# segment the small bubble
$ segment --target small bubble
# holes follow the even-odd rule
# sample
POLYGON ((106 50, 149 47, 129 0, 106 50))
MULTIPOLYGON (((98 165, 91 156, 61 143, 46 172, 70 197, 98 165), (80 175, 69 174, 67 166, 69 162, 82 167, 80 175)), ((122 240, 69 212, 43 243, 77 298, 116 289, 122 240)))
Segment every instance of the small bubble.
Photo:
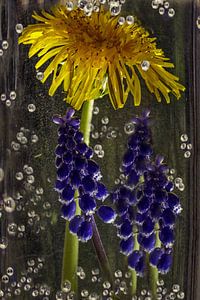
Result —
POLYGON ((5 197, 4 200, 4 210, 9 213, 12 213, 15 209, 16 206, 15 201, 13 198, 9 197, 5 197))
POLYGON ((182 143, 180 147, 182 151, 183 150, 186 149, 187 146, 186 143, 182 143))
POLYGON ((32 296, 35 297, 37 297, 39 294, 38 290, 33 290, 32 292, 32 296))
POLYGON ((68 1, 67 0, 66 7, 68 11, 72 11, 74 7, 74 5, 72 1, 68 1))
POLYGON ((116 270, 114 274, 116 278, 121 278, 122 276, 122 271, 120 270, 116 270))
POLYGON ((17 227, 16 223, 10 223, 9 225, 8 223, 7 231, 10 236, 15 236, 17 232, 17 227))
POLYGON ((4 294, 3 290, 0 290, 0 297, 3 297, 4 295, 4 294))
POLYGON ((184 154, 184 155, 185 158, 189 158, 191 156, 191 152, 190 151, 186 151, 184 154))
POLYGON ((107 125, 109 122, 109 118, 107 117, 103 117, 101 120, 102 124, 107 125))
POLYGON ((100 153, 98 152, 102 150, 102 145, 100 144, 96 144, 94 147, 94 151, 96 154, 100 153))
POLYGON ((104 283, 103 281, 103 288, 106 289, 110 289, 111 287, 111 283, 109 281, 105 281, 104 283))
POLYGON ((6 95, 7 94, 3 93, 1 95, 1 101, 4 101, 2 102, 6 101, 6 95))
POLYGON ((16 92, 15 91, 11 91, 10 94, 10 98, 11 100, 15 100, 16 98, 16 92))
POLYGON ((4 283, 8 283, 9 282, 9 278, 8 275, 3 275, 2 278, 2 282, 4 283))
POLYGON ((10 107, 11 105, 11 100, 9 99, 7 99, 6 102, 5 102, 7 107, 10 107))
POLYGON ((173 8, 169 8, 168 13, 169 18, 170 17, 174 17, 175 14, 175 10, 173 8))
POLYGON ((88 290, 85 289, 81 291, 81 296, 84 297, 88 297, 89 293, 88 290))
POLYGON ((41 79, 42 81, 44 77, 44 73, 42 72, 37 72, 36 77, 37 79, 41 81, 41 79))
POLYGON ((6 272, 7 272, 8 277, 9 276, 12 276, 14 273, 14 271, 12 267, 8 267, 6 272))
POLYGON ((187 149, 190 150, 192 149, 192 144, 190 142, 187 146, 187 149))
POLYGON ((124 17, 119 17, 118 22, 119 25, 123 25, 125 22, 126 21, 124 17))
POLYGON ((170 169, 170 174, 175 174, 175 169, 170 169))
POLYGON ((91 275, 99 275, 100 273, 100 271, 97 267, 96 269, 92 269, 91 273, 93 274, 91 275))
POLYGON ((20 24, 16 24, 15 29, 18 34, 22 33, 23 29, 23 25, 19 23, 20 24))
POLYGON ((176 293, 180 291, 180 286, 178 284, 174 284, 172 287, 173 292, 177 292, 176 293))
POLYGON ((185 297, 185 296, 184 292, 180 292, 177 294, 177 298, 180 299, 184 299, 185 297))
POLYGON ((165 11, 165 8, 164 7, 160 7, 159 9, 159 13, 160 15, 164 15, 165 11))
POLYGON ((200 29, 200 16, 198 16, 196 22, 197 28, 200 29))
POLYGON ((96 115, 99 113, 99 107, 95 106, 93 109, 93 114, 96 115))
POLYGON ((155 0, 153 0, 151 4, 152 8, 154 9, 158 9, 159 5, 159 3, 155 0))
POLYGON ((96 131, 91 133, 93 134, 91 135, 93 139, 98 139, 99 137, 99 132, 96 131))
POLYGON ((71 288, 71 282, 67 280, 63 283, 62 291, 66 293, 70 292, 71 288))
POLYGON ((9 46, 9 45, 8 41, 4 40, 3 42, 2 40, 2 46, 3 50, 7 50, 9 46))
POLYGON ((7 248, 8 244, 8 239, 5 237, 0 237, 0 249, 5 250, 7 248))
POLYGON ((148 71, 148 70, 150 66, 150 62, 146 60, 144 60, 143 62, 142 60, 141 67, 143 71, 148 71))
POLYGON ((39 139, 37 135, 35 134, 31 136, 31 142, 33 143, 37 143, 39 139))
POLYGON ((162 279, 158 281, 157 284, 159 286, 164 286, 164 279, 163 281, 162 279))
POLYGON ((100 150, 97 155, 98 155, 99 158, 103 158, 105 154, 104 150, 100 150))
POLYGON ((27 175, 27 182, 31 184, 35 182, 35 177, 33 175, 29 175, 28 177, 27 175))
POLYGON ((21 291, 18 287, 14 292, 15 295, 18 296, 21 294, 21 291))
POLYGON ((37 109, 36 108, 35 104, 29 104, 28 106, 28 110, 29 112, 33 112, 37 109))
POLYGON ((23 179, 23 173, 21 172, 17 172, 15 176, 16 179, 20 181, 21 180, 23 179))
POLYGON ((168 9, 170 5, 168 1, 167 1, 165 2, 164 3, 164 8, 167 9, 168 9))
POLYGON ((33 168, 27 165, 24 165, 24 168, 23 168, 26 174, 30 175, 33 174, 33 168))
POLYGON ((0 169, 0 182, 3 181, 4 177, 4 171, 1 167, 0 169))
POLYGON ((0 49, 0 57, 3 56, 4 53, 2 49, 0 49))
POLYGON ((92 283, 97 282, 97 277, 96 276, 92 276, 91 281, 94 282, 92 283))
POLYGON ((183 142, 187 142, 188 141, 188 137, 187 134, 182 134, 180 138, 181 141, 183 142))
POLYGON ((121 5, 114 5, 112 6, 111 4, 110 8, 110 12, 112 16, 116 16, 120 14, 119 13, 121 12, 121 5))
POLYGON ((182 182, 181 184, 179 184, 178 188, 180 191, 184 191, 185 190, 185 186, 182 182))
POLYGON ((132 15, 128 15, 126 18, 126 21, 128 25, 132 25, 134 22, 134 17, 132 15))
POLYGON ((127 123, 124 125, 124 132, 129 135, 133 133, 135 128, 133 123, 131 122, 127 123))

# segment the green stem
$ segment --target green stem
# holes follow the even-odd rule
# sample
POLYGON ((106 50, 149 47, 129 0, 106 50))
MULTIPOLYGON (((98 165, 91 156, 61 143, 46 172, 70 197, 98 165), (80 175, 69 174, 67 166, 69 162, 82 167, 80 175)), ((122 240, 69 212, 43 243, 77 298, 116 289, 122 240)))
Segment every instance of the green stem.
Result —
MULTIPOLYGON (((132 296, 136 295, 137 291, 137 275, 135 270, 132 270, 131 273, 131 284, 132 282, 131 289, 131 294, 132 296)), ((139 244, 137 240, 137 233, 135 233, 134 236, 134 250, 139 250, 139 244)))
MULTIPOLYGON (((159 274, 157 268, 155 267, 153 267, 149 265, 149 283, 152 294, 152 299, 156 299, 157 282, 159 278, 159 274)), ((156 243, 155 247, 161 247, 161 243, 159 237, 159 225, 157 224, 155 225, 156 239, 156 243)), ((148 259, 149 261, 149 256, 148 259)))
MULTIPOLYGON (((66 224, 64 242, 63 256, 62 271, 61 286, 63 286, 64 282, 67 280, 71 282, 71 286, 73 291, 77 294, 77 275, 76 275, 78 263, 79 251, 79 242, 77 237, 69 232, 68 223, 68 221, 66 224)), ((93 105, 94 101, 93 100, 85 102, 82 110, 81 121, 80 129, 84 135, 84 140, 87 145, 89 145, 90 135, 90 131, 92 116, 93 105)), ((77 204, 76 214, 79 215, 81 214, 81 210, 77 204)), ((77 192, 75 196, 76 198, 77 196, 77 192)))

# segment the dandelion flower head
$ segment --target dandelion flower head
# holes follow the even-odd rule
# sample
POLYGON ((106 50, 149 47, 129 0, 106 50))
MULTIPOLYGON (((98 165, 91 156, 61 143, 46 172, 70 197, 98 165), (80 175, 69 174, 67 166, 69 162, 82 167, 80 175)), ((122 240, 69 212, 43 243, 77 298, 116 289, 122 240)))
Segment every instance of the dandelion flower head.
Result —
POLYGON ((62 5, 57 5, 52 8, 50 13, 43 10, 40 15, 34 12, 33 17, 39 23, 30 25, 25 29, 19 39, 19 43, 30 44, 29 58, 37 54, 39 60, 36 65, 36 69, 40 68, 48 61, 48 65, 44 71, 44 75, 42 80, 43 84, 51 74, 52 82, 49 91, 49 95, 53 96, 58 87, 63 85, 63 89, 66 94, 66 102, 76 109, 79 110, 84 102, 99 98, 105 94, 109 94, 109 98, 114 108, 122 108, 126 102, 129 94, 133 96, 134 105, 140 105, 141 99, 141 86, 139 78, 143 78, 149 91, 154 94, 159 102, 164 97, 169 104, 170 100, 169 93, 175 94, 176 98, 180 98, 180 91, 185 89, 182 85, 178 83, 178 78, 167 71, 166 68, 173 68, 174 66, 164 55, 163 51, 156 46, 155 38, 151 38, 146 30, 137 22, 127 22, 119 24, 119 17, 113 17, 110 12, 101 7, 99 12, 94 13, 90 16, 86 16, 82 10, 78 8, 71 11, 62 5))

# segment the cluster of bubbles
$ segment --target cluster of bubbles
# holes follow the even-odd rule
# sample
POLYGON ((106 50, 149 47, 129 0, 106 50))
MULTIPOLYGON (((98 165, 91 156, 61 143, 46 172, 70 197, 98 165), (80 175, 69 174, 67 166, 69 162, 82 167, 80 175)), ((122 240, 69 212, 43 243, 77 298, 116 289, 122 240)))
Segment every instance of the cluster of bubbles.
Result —
POLYGON ((169 17, 174 17, 175 13, 175 12, 174 8, 170 7, 170 3, 168 1, 164 0, 153 0, 151 4, 153 9, 158 9, 159 14, 162 15, 166 14, 167 13, 169 17))
POLYGON ((18 151, 22 148, 20 147, 26 147, 29 141, 32 145, 33 144, 37 143, 39 139, 37 135, 36 135, 34 131, 31 132, 30 129, 27 129, 23 127, 21 127, 19 131, 16 135, 16 141, 12 141, 11 143, 11 147, 14 151, 18 151))
POLYGON ((180 138, 181 144, 180 146, 181 150, 184 150, 184 156, 185 158, 189 158, 191 155, 192 145, 189 141, 188 135, 184 133, 185 134, 182 134, 180 138))
POLYGON ((99 12, 101 5, 105 5, 109 7, 109 10, 112 16, 116 16, 120 14, 122 6, 125 2, 125 0, 68 0, 66 3, 66 8, 70 11, 77 7, 84 11, 84 14, 87 16, 91 16, 93 12, 99 12))
POLYGON ((1 43, 0 53, 0 57, 2 57, 4 53, 5 50, 6 52, 7 48, 8 50, 9 44, 7 40, 3 40, 1 43))
POLYGON ((1 277, 0 279, 0 283, 2 283, 2 289, 0 289, 0 298, 5 297, 6 299, 12 297, 12 296, 21 298, 22 293, 27 292, 25 293, 30 293, 33 298, 38 297, 43 300, 48 300, 51 293, 50 287, 45 284, 34 283, 35 278, 39 272, 43 269, 45 261, 43 257, 39 257, 36 259, 30 259, 26 262, 27 266, 25 270, 21 272, 19 278, 13 266, 9 266, 1 277))
POLYGON ((172 169, 169 170, 168 179, 169 180, 173 182, 176 188, 180 191, 184 191, 185 189, 185 184, 183 183, 183 179, 180 177, 175 177, 176 173, 176 170, 172 168, 172 169))
POLYGON ((6 93, 2 93, 0 96, 1 101, 3 104, 4 102, 6 106, 9 107, 12 105, 12 101, 15 101, 17 94, 16 96, 16 91, 12 90, 14 91, 10 91, 9 95, 6 95, 6 93))
MULTIPOLYGON (((103 116, 101 120, 101 126, 99 131, 95 130, 95 127, 92 123, 91 126, 91 138, 95 140, 104 138, 105 137, 110 140, 115 139, 122 134, 120 133, 119 132, 119 128, 110 126, 109 125, 110 120, 109 119, 107 116, 103 116)), ((98 158, 103 158, 104 156, 104 149, 103 151, 101 144, 99 148, 99 142, 96 148, 95 154, 97 154, 98 158)), ((94 106, 93 111, 93 115, 98 115, 100 110, 98 106, 94 106)))

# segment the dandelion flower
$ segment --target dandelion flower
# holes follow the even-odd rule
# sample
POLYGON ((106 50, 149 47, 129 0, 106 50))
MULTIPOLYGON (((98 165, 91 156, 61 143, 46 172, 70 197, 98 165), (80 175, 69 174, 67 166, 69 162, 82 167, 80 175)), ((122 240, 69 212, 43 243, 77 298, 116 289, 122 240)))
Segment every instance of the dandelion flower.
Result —
POLYGON ((146 30, 136 22, 132 24, 126 24, 119 25, 118 21, 119 17, 112 17, 108 11, 101 9, 98 13, 94 13, 89 17, 84 15, 84 12, 78 8, 68 12, 66 6, 58 5, 52 8, 52 12, 48 13, 43 10, 40 15, 34 12, 33 17, 40 23, 30 25, 23 31, 22 35, 19 39, 19 43, 30 44, 29 57, 36 55, 40 58, 36 65, 36 70, 42 67, 46 62, 50 62, 44 71, 43 84, 51 74, 52 76, 52 82, 49 91, 49 95, 53 95, 59 86, 63 84, 63 89, 66 94, 66 101, 77 110, 81 108, 84 101, 96 99, 107 93, 114 108, 122 108, 126 102, 129 93, 133 95, 134 105, 140 105, 141 99, 141 86, 139 77, 142 77, 151 93, 155 94, 156 98, 160 103, 162 94, 168 104, 170 101, 169 92, 180 98, 180 91, 185 89, 182 85, 178 83, 178 78, 167 71, 165 68, 173 68, 174 66, 164 55, 162 49, 157 49, 156 45, 155 38, 151 38, 146 30))

